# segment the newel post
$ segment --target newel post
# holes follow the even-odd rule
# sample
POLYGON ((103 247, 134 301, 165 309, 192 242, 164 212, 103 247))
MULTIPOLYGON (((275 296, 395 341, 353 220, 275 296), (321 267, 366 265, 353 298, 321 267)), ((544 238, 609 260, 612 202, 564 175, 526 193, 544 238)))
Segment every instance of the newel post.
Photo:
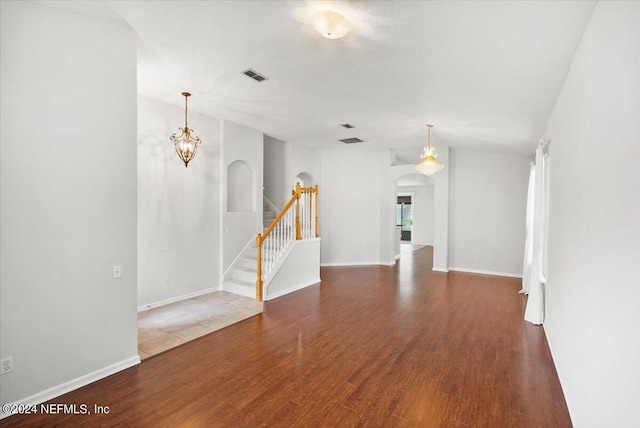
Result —
POLYGON ((296 200, 296 217, 295 222, 296 240, 300 240, 301 238, 301 233, 300 210, 300 205, 299 207, 300 202, 301 188, 299 183, 296 183, 296 187, 295 189, 294 196, 296 200))
POLYGON ((319 188, 317 184, 314 186, 315 196, 315 227, 316 237, 320 237, 319 222, 319 188))
POLYGON ((257 252, 257 270, 256 293, 256 299, 259 303, 263 300, 262 271, 262 234, 259 233, 256 238, 257 252))

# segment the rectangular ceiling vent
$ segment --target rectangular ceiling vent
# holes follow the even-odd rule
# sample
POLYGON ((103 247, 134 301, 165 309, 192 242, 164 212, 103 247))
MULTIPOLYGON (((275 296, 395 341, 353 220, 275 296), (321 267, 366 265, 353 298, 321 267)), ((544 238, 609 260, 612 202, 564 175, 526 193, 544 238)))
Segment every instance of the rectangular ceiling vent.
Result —
POLYGON ((354 128, 354 126, 348 123, 344 123, 346 124, 341 124, 341 126, 345 128, 350 129, 354 128))
POLYGON ((242 73, 249 77, 259 82, 260 82, 264 81, 269 79, 268 78, 252 69, 247 69, 242 73))
POLYGON ((364 141, 356 137, 352 138, 349 138, 338 140, 346 144, 350 144, 362 142, 364 141))

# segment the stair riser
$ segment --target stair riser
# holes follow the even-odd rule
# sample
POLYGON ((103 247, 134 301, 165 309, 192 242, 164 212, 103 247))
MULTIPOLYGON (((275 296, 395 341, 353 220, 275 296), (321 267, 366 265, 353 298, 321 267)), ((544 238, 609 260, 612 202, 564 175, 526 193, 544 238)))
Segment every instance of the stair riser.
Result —
POLYGON ((257 277, 257 274, 250 274, 237 271, 233 273, 232 278, 233 279, 242 281, 247 282, 255 281, 257 277))
POLYGON ((255 283, 253 286, 245 285, 238 284, 231 281, 223 281, 223 290, 229 292, 247 297, 251 297, 255 298, 255 283))

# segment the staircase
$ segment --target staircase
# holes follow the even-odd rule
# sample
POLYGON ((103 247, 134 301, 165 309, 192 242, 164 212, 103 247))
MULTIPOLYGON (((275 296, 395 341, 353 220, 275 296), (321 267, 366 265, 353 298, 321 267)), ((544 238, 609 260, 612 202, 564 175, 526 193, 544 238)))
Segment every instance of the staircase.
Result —
MULTIPOLYGON (((252 239, 239 256, 232 264, 230 268, 224 275, 223 290, 239 295, 256 298, 257 258, 257 249, 255 239, 252 239)), ((273 222, 278 214, 277 208, 265 197, 263 197, 263 231, 267 229, 273 222)))
POLYGON ((266 198, 262 198, 264 199, 263 206, 263 231, 265 230, 272 224, 279 212, 275 206, 266 198))
POLYGON ((251 242, 247 248, 241 254, 224 276, 223 285, 222 290, 243 296, 255 298, 256 293, 256 266, 257 250, 255 242, 251 242))
POLYGON ((292 193, 292 198, 280 212, 267 198, 263 198, 263 231, 248 243, 224 274, 222 288, 223 290, 249 297, 254 297, 259 301, 263 301, 263 294, 271 281, 282 265, 297 241, 314 239, 319 237, 318 223, 318 186, 305 188, 296 183, 296 188, 292 193))

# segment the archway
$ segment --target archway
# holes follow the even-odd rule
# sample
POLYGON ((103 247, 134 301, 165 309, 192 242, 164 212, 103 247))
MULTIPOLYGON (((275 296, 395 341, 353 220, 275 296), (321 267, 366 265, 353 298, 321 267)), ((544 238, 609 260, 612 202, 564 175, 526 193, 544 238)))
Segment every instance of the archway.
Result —
POLYGON ((301 173, 297 174, 294 180, 294 186, 299 183, 301 187, 312 187, 316 185, 317 183, 315 177, 313 177, 310 173, 304 172, 299 172, 301 173))
POLYGON ((406 244, 412 249, 416 249, 426 246, 433 246, 434 242, 434 188, 433 179, 422 174, 410 173, 397 177, 393 180, 395 185, 395 228, 394 239, 395 259, 399 258, 401 254, 401 243, 406 244))
POLYGON ((228 165, 227 170, 227 212, 248 212, 252 211, 252 174, 248 165, 243 160, 237 160, 228 165))

